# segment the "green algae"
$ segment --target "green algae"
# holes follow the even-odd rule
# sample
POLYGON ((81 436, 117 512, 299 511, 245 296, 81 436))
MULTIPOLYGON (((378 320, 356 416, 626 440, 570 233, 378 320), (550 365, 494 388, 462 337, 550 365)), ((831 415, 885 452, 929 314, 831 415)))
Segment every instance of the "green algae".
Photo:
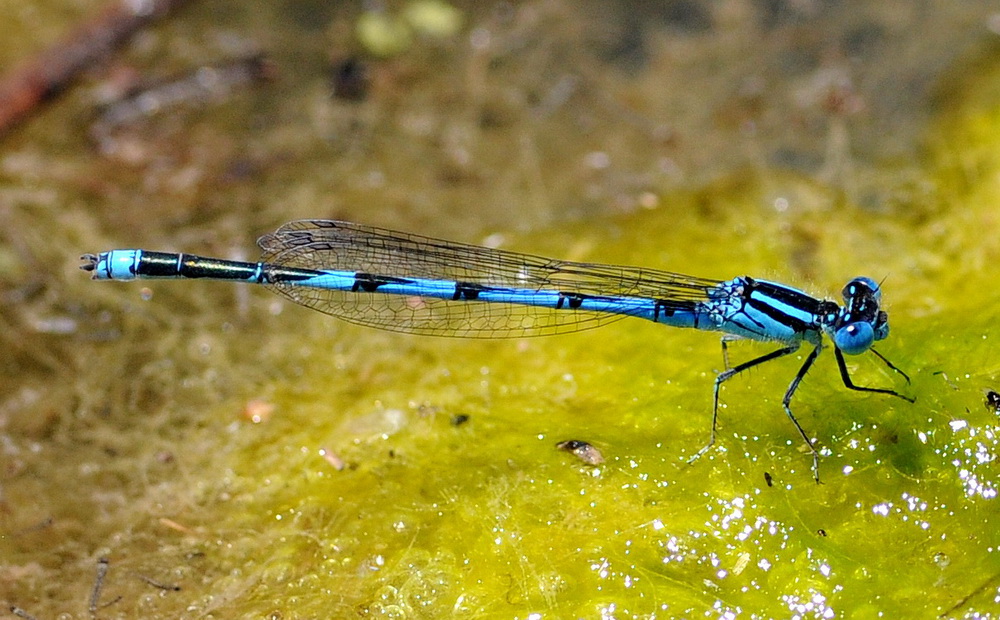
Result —
MULTIPOLYGON (((315 336, 311 342, 347 339, 351 351, 327 361, 314 346, 308 369, 271 397, 279 412, 271 423, 239 434, 266 433, 232 454, 255 507, 244 528, 264 533, 259 544, 220 561, 238 564, 269 558, 251 597, 311 617, 329 609, 378 617, 465 616, 670 616, 755 610, 761 614, 838 612, 865 606, 891 613, 912 608, 913 594, 941 581, 944 556, 964 565, 977 554, 988 575, 994 538, 986 534, 976 553, 952 547, 966 515, 953 507, 989 501, 990 487, 964 484, 956 460, 975 473, 963 450, 978 439, 968 428, 949 427, 946 401, 964 400, 971 409, 981 394, 948 387, 923 356, 936 351, 906 345, 932 339, 942 326, 908 319, 905 300, 892 301, 895 334, 882 351, 913 375, 914 405, 876 395, 858 395, 840 390, 831 358, 810 375, 795 404, 801 420, 825 445, 823 486, 812 483, 808 460, 780 409, 780 397, 796 363, 773 364, 726 389, 721 444, 697 463, 683 461, 706 440, 711 377, 720 364, 716 338, 626 322, 571 337, 504 343, 437 341, 319 324, 337 336, 315 336), (599 446, 608 462, 598 467, 585 466, 553 448, 558 440, 580 437, 599 446), (349 466, 336 472, 320 456, 321 449, 337 453, 349 466), (273 487, 259 494, 252 488, 260 475, 273 487), (449 422, 459 412, 471 416, 460 428, 449 422), (892 586, 905 574, 912 590, 892 586), (775 487, 765 485, 764 472, 775 477, 775 487)), ((700 235, 667 210, 612 224, 622 244, 602 243, 597 258, 618 262, 628 252, 657 258, 663 246, 685 248, 685 258, 731 272, 745 255, 768 264, 770 251, 759 243, 771 220, 720 248, 707 244, 683 245, 700 235)), ((892 385, 897 379, 875 364, 857 363, 864 384, 892 385)), ((888 218, 872 227, 879 238, 906 240, 888 218)), ((939 609, 960 596, 940 590, 925 605, 939 609)), ((963 417, 988 426, 992 417, 980 407, 963 417)), ((586 239, 587 232, 563 230, 546 240, 557 245, 561 236, 586 239)), ((897 275, 885 291, 907 290, 908 275, 897 275)), ((886 247, 863 233, 857 247, 886 247)), ((847 225, 833 213, 826 220, 831 231, 847 225)), ((736 355, 753 355, 760 345, 736 346, 736 355)), ((862 249, 853 258, 858 270, 867 261, 862 249)), ((950 343, 970 353, 977 343, 950 343)))
MULTIPOLYGON (((880 350, 914 378, 909 387, 867 356, 850 361, 860 384, 896 387, 917 402, 843 391, 830 355, 808 376, 793 403, 801 421, 823 446, 822 486, 811 481, 808 457, 780 408, 780 398, 798 360, 773 363, 725 386, 719 445, 692 465, 684 461, 708 439, 711 380, 722 364, 716 336, 629 321, 571 336, 504 342, 420 338, 349 327, 289 306, 254 330, 262 350, 234 358, 226 342, 253 335, 221 322, 172 339, 206 367, 244 366, 275 413, 256 425, 238 416, 248 388, 220 384, 209 370, 193 377, 135 346, 167 326, 172 284, 156 284, 153 298, 143 302, 124 286, 99 293, 130 299, 116 351, 139 357, 127 365, 144 369, 127 387, 155 392, 147 383, 185 377, 163 413, 184 433, 156 437, 146 451, 100 435, 100 445, 120 450, 119 458, 82 468, 79 485, 129 490, 139 477, 154 477, 134 491, 148 502, 126 526, 107 524, 103 534, 115 574, 137 573, 184 586, 182 592, 151 595, 147 583, 120 576, 107 587, 130 603, 124 615, 169 616, 174 608, 194 616, 371 617, 670 617, 695 615, 888 614, 947 609, 986 584, 960 611, 990 609, 998 566, 993 512, 996 415, 982 407, 983 388, 996 387, 995 294, 988 273, 966 270, 960 281, 932 280, 912 264, 925 250, 913 245, 923 233, 904 218, 867 213, 865 228, 854 226, 856 211, 824 209, 821 229, 770 208, 760 185, 740 183, 738 192, 726 188, 664 198, 659 210, 518 239, 510 246, 553 255, 560 246, 579 259, 646 264, 725 278, 743 272, 779 278, 815 291, 836 291, 844 274, 889 275, 884 286, 894 332, 880 350), (811 282, 781 268, 800 241, 772 243, 767 231, 809 226, 811 282), (584 439, 598 446, 607 462, 597 468, 584 465, 554 447, 564 439, 584 439), (154 448, 172 455, 151 473, 117 469, 112 463, 144 462, 154 448), (719 237, 738 217, 699 211, 705 205, 738 205, 741 234, 719 237), (206 391, 219 388, 216 405, 198 406, 206 391), (339 471, 323 454, 334 453, 347 465, 339 471), (457 427, 451 421, 459 413, 470 419, 457 427)), ((165 421, 133 419, 160 406, 138 394, 127 398, 109 421, 123 433, 165 421)), ((747 359, 769 348, 750 343, 731 346, 733 359, 747 359)), ((969 202, 967 210, 990 209, 989 202, 969 202)), ((100 365, 121 366, 107 351, 100 365)), ((85 562, 74 569, 86 583, 85 562)))
MULTIPOLYGON (((684 462, 708 437, 711 380, 721 364, 716 337, 628 321, 572 336, 505 342, 419 338, 340 325, 289 306, 268 322, 267 330, 294 329, 294 355, 275 359, 266 399, 276 410, 263 424, 240 423, 232 398, 196 415, 210 428, 193 455, 174 445, 190 495, 163 501, 106 549, 120 572, 140 566, 184 584, 183 603, 192 615, 327 617, 553 617, 736 615, 892 614, 947 609, 984 582, 988 590, 966 603, 969 609, 989 609, 998 538, 990 526, 995 489, 990 463, 995 446, 995 414, 982 407, 982 389, 996 381, 990 290, 984 277, 978 304, 941 295, 936 313, 926 313, 905 294, 927 281, 904 263, 915 253, 909 224, 889 216, 867 215, 870 226, 858 230, 847 211, 829 211, 813 252, 825 286, 802 283, 812 289, 837 290, 832 273, 860 274, 868 264, 892 274, 884 286, 894 332, 880 350, 914 378, 909 387, 866 356, 852 361, 859 383, 897 387, 918 402, 843 391, 831 357, 823 357, 794 400, 799 419, 823 446, 822 486, 812 482, 807 455, 780 409, 780 396, 797 366, 795 359, 769 365, 725 387, 719 444, 696 463, 684 462), (553 445, 571 437, 598 445, 607 462, 586 467, 553 445), (155 562, 135 556, 145 544, 157 549, 155 562), (155 514, 184 525, 180 533, 156 521, 155 514), (347 466, 339 470, 323 454, 336 454, 347 466), (457 413, 470 417, 462 426, 451 423, 457 413)), ((538 246, 585 247, 587 259, 671 266, 709 265, 718 277, 746 271, 771 275, 789 249, 762 241, 784 216, 761 207, 763 194, 743 185, 738 195, 723 191, 714 201, 737 201, 757 215, 741 234, 720 241, 694 207, 705 195, 667 199, 658 211, 551 232, 538 246)), ((163 615, 166 603, 119 579, 114 592, 134 601, 142 615, 163 615)), ((748 342, 731 347, 740 360, 770 349, 748 342)), ((160 294, 130 312, 156 314, 160 294)), ((202 340, 241 336, 225 329, 202 340)), ((533 250, 531 237, 516 246, 533 250)))
MULTIPOLYGON (((11 244, 0 255, 22 298, 4 316, 7 374, 19 373, 22 384, 4 398, 3 598, 39 615, 85 616, 99 556, 110 560, 99 617, 812 617, 989 616, 1000 586, 996 516, 997 413, 983 406, 985 389, 998 389, 996 235, 998 112, 993 54, 988 52, 954 88, 931 130, 923 167, 909 162, 892 199, 872 203, 799 174, 762 167, 727 174, 697 189, 659 190, 645 209, 546 226, 509 214, 510 226, 448 235, 468 242, 499 231, 507 248, 563 258, 643 265, 721 279, 745 274, 776 279, 834 299, 847 279, 860 274, 882 280, 893 333, 878 349, 913 378, 910 386, 869 356, 849 360, 858 383, 897 388, 917 402, 844 390, 828 351, 795 394, 794 411, 822 448, 822 486, 812 482, 808 455, 781 409, 781 397, 802 357, 769 364, 725 385, 718 445, 693 464, 685 462, 709 437, 712 380, 723 365, 716 336, 627 320, 593 331, 547 339, 490 341, 420 338, 352 327, 265 295, 215 283, 162 283, 128 286, 91 284, 64 255, 156 238, 190 251, 250 251, 245 227, 265 233, 291 205, 297 214, 327 215, 322 189, 283 171, 259 193, 279 207, 221 218, 206 233, 182 207, 234 200, 231 193, 163 195, 155 216, 114 194, 116 231, 95 210, 100 200, 79 188, 91 167, 69 158, 16 188, 5 222, 58 268, 45 277, 58 284, 35 296, 21 282, 31 271, 11 244), (600 448, 606 463, 589 467, 554 445, 565 439, 583 439, 600 448), (69 316, 80 323, 75 338, 24 327, 21 321, 69 316), (147 220, 173 218, 187 225, 151 232, 147 220), (248 409, 265 413, 256 424, 248 409)), ((319 158, 294 172, 310 179, 335 166, 339 180, 350 165, 319 158)), ((450 225, 419 211, 405 227, 428 235, 450 225)), ((767 344, 737 343, 730 347, 734 362, 771 350, 767 344)), ((30 144, 4 163, 7 177, 34 152, 30 144)), ((356 219, 381 218, 385 213, 347 206, 337 211, 356 219)), ((337 186, 339 201, 350 206, 370 193, 337 186)), ((485 197, 488 206, 512 199, 506 190, 485 197)), ((386 168, 410 165, 393 150, 386 168)), ((900 163, 883 171, 897 183, 900 163)))

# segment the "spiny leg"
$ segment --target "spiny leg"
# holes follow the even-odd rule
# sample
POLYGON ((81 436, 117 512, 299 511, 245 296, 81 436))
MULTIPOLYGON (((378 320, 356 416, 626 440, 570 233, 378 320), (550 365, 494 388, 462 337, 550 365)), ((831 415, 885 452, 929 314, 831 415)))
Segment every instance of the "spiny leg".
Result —
POLYGON ((718 375, 714 383, 713 404, 713 414, 710 441, 689 459, 688 463, 695 461, 714 445, 716 437, 720 387, 726 381, 746 370, 753 367, 793 353, 798 350, 799 345, 795 344, 783 348, 728 369, 718 375))
POLYGON ((728 348, 728 342, 732 342, 743 339, 737 336, 726 334, 721 337, 721 344, 724 366, 724 371, 729 371, 731 367, 729 363, 728 348))
MULTIPOLYGON (((915 399, 903 395, 891 389, 860 386, 854 384, 849 374, 843 354, 840 350, 835 348, 835 354, 838 364, 842 380, 846 387, 853 390, 886 394, 898 397, 911 403, 915 402, 915 399)), ((885 357, 871 349, 873 353, 887 364, 887 366, 900 374, 909 382, 909 377, 904 373, 889 362, 885 357)))
POLYGON ((910 377, 903 371, 890 362, 887 358, 873 348, 869 350, 886 364, 890 369, 903 376, 907 383, 910 384, 910 377))
POLYGON ((822 349, 822 344, 817 344, 813 350, 807 357, 805 361, 787 389, 782 402, 786 414, 798 431, 808 447, 813 457, 812 469, 816 483, 820 483, 818 472, 819 455, 812 441, 796 419, 790 408, 790 403, 794 393, 810 368, 817 358, 822 349))

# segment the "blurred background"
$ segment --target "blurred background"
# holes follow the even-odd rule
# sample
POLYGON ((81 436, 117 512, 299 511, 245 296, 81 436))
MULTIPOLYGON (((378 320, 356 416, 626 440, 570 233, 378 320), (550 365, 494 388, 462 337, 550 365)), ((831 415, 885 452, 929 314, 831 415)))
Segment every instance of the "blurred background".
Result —
MULTIPOLYGON (((1000 91, 1000 8, 994 2, 805 0, 247 2, 154 0, 144 3, 0 1, 0 574, 0 594, 9 617, 507 617, 760 617, 989 616, 1000 598, 995 459, 1000 362, 996 353, 1000 91), (795 399, 797 417, 822 446, 824 485, 812 482, 808 457, 779 403, 797 362, 766 365, 724 389, 720 445, 690 467, 684 461, 708 439, 713 375, 723 366, 715 336, 624 322, 590 334, 526 341, 480 342, 400 336, 351 327, 251 288, 211 282, 95 283, 78 270, 80 254, 130 246, 256 261, 255 238, 299 217, 341 219, 560 258, 639 265, 725 280, 743 274, 779 280, 832 300, 856 274, 882 281, 894 332, 879 350, 913 378, 910 386, 866 357, 851 361, 859 384, 898 388, 917 403, 846 391, 830 358, 813 369, 795 399), (598 445, 606 462, 586 465, 554 446, 570 438, 598 445)), ((750 344, 732 347, 739 362, 771 350, 750 344)))

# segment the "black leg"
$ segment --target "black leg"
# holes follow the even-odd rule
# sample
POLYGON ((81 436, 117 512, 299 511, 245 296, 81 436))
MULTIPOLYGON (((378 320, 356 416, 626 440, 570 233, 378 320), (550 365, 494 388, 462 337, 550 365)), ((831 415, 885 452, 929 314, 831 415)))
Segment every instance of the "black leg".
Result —
POLYGON ((903 376, 908 384, 910 383, 910 377, 904 372, 893 364, 884 356, 880 353, 874 349, 869 350, 874 354, 886 364, 890 369, 903 376))
POLYGON ((812 466, 813 476, 818 485, 820 482, 818 471, 819 455, 812 441, 801 426, 790 409, 790 403, 794 393, 810 368, 817 358, 822 349, 822 345, 816 345, 812 352, 808 355, 805 361, 787 389, 782 402, 786 414, 798 431, 811 452, 813 461, 812 466))
MULTIPOLYGON (((728 369, 718 375, 714 383, 713 410, 711 433, 709 442, 689 459, 688 463, 695 461, 714 445, 716 438, 717 421, 718 415, 720 386, 726 381, 746 370, 753 367, 793 353, 798 350, 799 345, 795 344, 775 351, 728 369)), ((725 352, 725 340, 723 340, 723 349, 725 352)))
MULTIPOLYGON (((876 388, 860 386, 854 384, 849 374, 843 354, 839 349, 835 348, 835 353, 843 382, 846 387, 853 390, 870 392, 886 394, 898 397, 911 403, 915 402, 915 399, 900 394, 893 390, 885 388, 876 388)), ((875 354, 886 363, 890 368, 903 375, 909 383, 909 377, 890 363, 889 361, 880 354, 875 354)))
POLYGON ((728 355, 728 342, 735 341, 741 338, 733 336, 727 334, 721 337, 721 344, 724 366, 724 371, 730 370, 729 358, 728 355))

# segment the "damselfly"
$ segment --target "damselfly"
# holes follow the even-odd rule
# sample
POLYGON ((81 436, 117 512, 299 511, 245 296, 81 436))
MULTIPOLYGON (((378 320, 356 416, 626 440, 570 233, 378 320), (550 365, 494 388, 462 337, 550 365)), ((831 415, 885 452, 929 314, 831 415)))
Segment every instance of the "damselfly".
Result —
POLYGON ((803 343, 813 346, 782 398, 783 409, 812 453, 814 478, 818 481, 818 450, 789 407, 794 393, 824 347, 824 335, 831 340, 842 380, 848 389, 886 394, 914 402, 893 389, 858 386, 851 379, 844 356, 870 352, 909 382, 909 377, 873 348, 873 343, 889 336, 888 314, 881 309, 881 286, 869 277, 856 277, 843 288, 844 304, 818 299, 792 287, 746 276, 720 281, 643 268, 565 261, 436 239, 341 221, 306 220, 291 222, 257 241, 264 253, 260 262, 242 262, 184 254, 130 249, 83 255, 83 267, 99 280, 129 280, 151 278, 185 278, 227 280, 261 284, 300 304, 354 323, 400 332, 444 336, 503 338, 567 333, 600 326, 629 316, 671 326, 722 332, 724 354, 727 340, 742 338, 780 343, 782 348, 735 366, 727 368, 714 379, 712 429, 709 442, 692 457, 693 461, 715 444, 721 385, 754 366, 793 354, 803 343))

